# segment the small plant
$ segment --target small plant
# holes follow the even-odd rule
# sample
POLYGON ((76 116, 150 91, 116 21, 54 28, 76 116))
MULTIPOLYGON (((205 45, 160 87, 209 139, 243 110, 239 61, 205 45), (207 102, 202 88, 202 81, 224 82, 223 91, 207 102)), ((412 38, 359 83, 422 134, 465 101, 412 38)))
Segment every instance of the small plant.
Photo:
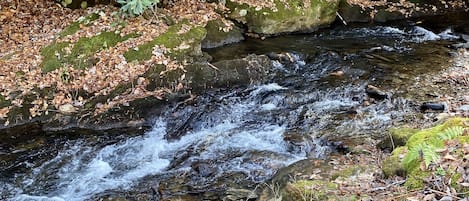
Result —
POLYGON ((439 156, 437 152, 435 147, 426 143, 420 143, 422 144, 418 144, 410 149, 410 150, 406 155, 403 160, 403 164, 406 169, 409 170, 417 163, 423 160, 423 163, 424 161, 426 169, 433 162, 435 162, 439 160, 439 156))
POLYGON ((441 167, 439 167, 435 170, 435 174, 442 176, 445 176, 446 175, 446 171, 441 167))
POLYGON ((460 126, 454 126, 456 127, 451 127, 446 129, 446 130, 439 134, 439 137, 443 140, 449 140, 453 139, 458 136, 462 135, 464 132, 464 128, 460 126))
POLYGON ((147 9, 151 9, 155 7, 159 2, 159 0, 117 0, 117 4, 118 3, 122 5, 121 10, 122 11, 125 13, 129 14, 132 16, 140 15, 147 9))

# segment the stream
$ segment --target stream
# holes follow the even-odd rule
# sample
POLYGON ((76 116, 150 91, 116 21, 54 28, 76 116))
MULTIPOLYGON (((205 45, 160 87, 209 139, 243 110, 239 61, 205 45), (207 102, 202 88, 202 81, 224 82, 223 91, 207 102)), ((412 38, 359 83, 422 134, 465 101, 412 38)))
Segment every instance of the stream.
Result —
POLYGON ((189 102, 167 105, 161 115, 154 117, 152 128, 144 133, 94 133, 90 131, 80 131, 65 133, 41 133, 25 137, 12 134, 2 134, 0 145, 0 200, 42 200, 73 201, 124 198, 151 200, 191 197, 195 200, 249 199, 249 193, 235 189, 254 189, 271 178, 279 170, 295 162, 308 158, 326 158, 341 142, 352 139, 380 139, 388 127, 416 121, 426 121, 419 109, 421 102, 428 100, 428 93, 446 93, 435 89, 422 89, 419 84, 449 65, 451 45, 462 41, 459 35, 468 24, 463 20, 441 27, 436 27, 429 24, 404 23, 372 26, 364 25, 331 28, 318 33, 284 36, 263 40, 249 39, 245 42, 207 51, 216 60, 240 58, 252 53, 269 55, 274 65, 267 83, 229 89, 212 89, 189 102), (374 98, 365 92, 368 85, 378 86, 386 96, 374 98))

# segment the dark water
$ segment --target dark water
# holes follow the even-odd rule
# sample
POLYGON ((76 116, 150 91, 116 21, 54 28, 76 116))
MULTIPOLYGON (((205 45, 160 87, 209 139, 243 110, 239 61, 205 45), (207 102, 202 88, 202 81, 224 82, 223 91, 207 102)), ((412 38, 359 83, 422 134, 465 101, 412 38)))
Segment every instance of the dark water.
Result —
POLYGON ((229 194, 229 189, 252 189, 266 181, 280 169, 302 159, 326 157, 334 148, 334 141, 357 138, 380 138, 388 127, 412 121, 420 116, 419 103, 428 97, 415 87, 417 82, 423 82, 422 77, 436 74, 449 65, 451 45, 462 41, 455 31, 465 31, 458 26, 435 27, 407 23, 393 25, 365 27, 361 26, 336 28, 316 34, 285 36, 264 40, 248 39, 246 42, 208 51, 217 60, 237 58, 252 54, 269 54, 273 63, 269 81, 265 84, 241 88, 213 90, 202 95, 190 104, 167 107, 161 116, 155 117, 153 128, 143 134, 114 132, 108 133, 53 133, 32 132, 30 137, 13 133, 2 135, 0 146, 0 198, 8 200, 94 200, 100 198, 112 198, 155 199, 183 196, 191 196, 198 199, 220 200, 229 194), (367 85, 379 86, 387 98, 382 100, 371 98, 366 92, 367 85))

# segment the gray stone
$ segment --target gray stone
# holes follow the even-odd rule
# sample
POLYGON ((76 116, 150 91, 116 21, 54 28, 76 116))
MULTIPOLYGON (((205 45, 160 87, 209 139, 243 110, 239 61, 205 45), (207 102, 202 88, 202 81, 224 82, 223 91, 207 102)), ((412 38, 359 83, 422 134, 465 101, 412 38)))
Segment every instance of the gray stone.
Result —
POLYGON ((465 111, 469 111, 469 105, 463 105, 459 107, 459 110, 465 111))
POLYGON ((308 4, 298 0, 286 0, 288 1, 275 0, 275 8, 259 8, 251 7, 246 4, 242 4, 228 0, 227 0, 226 5, 231 11, 228 17, 233 20, 246 25, 249 32, 264 35, 276 35, 284 33, 301 32, 311 32, 316 30, 321 27, 329 26, 336 18, 336 13, 338 9, 339 0, 329 0, 325 1, 321 0, 313 0, 308 4))

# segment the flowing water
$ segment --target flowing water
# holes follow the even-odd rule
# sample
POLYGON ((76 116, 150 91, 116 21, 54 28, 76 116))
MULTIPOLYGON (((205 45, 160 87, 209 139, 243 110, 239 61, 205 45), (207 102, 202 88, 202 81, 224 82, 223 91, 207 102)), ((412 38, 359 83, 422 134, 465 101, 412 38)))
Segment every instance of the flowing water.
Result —
POLYGON ((420 26, 375 26, 338 28, 316 34, 279 37, 263 41, 255 40, 209 51, 218 60, 244 56, 248 53, 271 54, 273 67, 268 83, 244 87, 209 91, 190 103, 169 105, 160 116, 155 117, 152 129, 141 135, 125 133, 117 134, 47 134, 35 135, 29 139, 12 135, 0 143, 0 198, 8 200, 92 200, 109 197, 126 197, 153 199, 189 195, 201 196, 205 199, 219 200, 226 195, 227 190, 239 188, 252 189, 271 178, 278 170, 302 159, 326 157, 334 148, 334 142, 350 138, 381 137, 386 128, 419 117, 418 104, 426 95, 420 96, 411 89, 423 76, 438 73, 449 60, 450 45, 460 38, 449 29, 430 31, 420 26), (389 97, 383 100, 369 98, 365 91, 366 86, 371 84, 382 87, 389 97), (331 74, 341 71, 343 75, 331 74), (17 141, 28 141, 24 145, 17 141))

